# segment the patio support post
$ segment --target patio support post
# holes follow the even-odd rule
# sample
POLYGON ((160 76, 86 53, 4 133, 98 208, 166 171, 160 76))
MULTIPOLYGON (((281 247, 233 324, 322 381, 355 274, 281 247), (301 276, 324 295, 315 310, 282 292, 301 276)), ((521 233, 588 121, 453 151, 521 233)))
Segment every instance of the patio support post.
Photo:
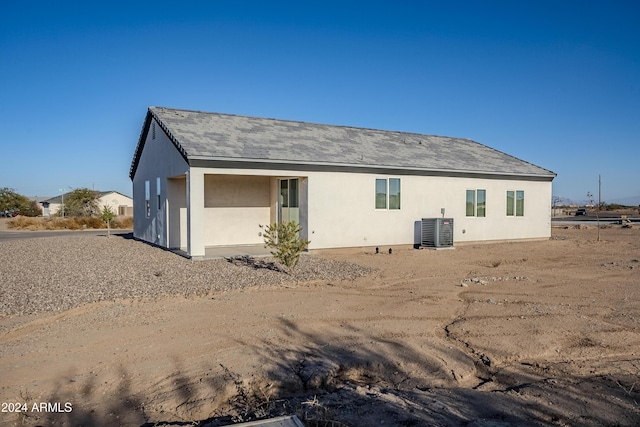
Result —
POLYGON ((187 253, 193 259, 202 259, 205 255, 204 228, 204 172, 197 168, 191 168, 187 173, 187 253))

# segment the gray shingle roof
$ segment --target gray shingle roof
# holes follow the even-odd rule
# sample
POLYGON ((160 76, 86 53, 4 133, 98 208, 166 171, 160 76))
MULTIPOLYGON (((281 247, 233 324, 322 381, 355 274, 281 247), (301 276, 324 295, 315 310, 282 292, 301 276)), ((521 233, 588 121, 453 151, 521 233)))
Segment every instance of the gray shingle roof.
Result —
MULTIPOLYGON (((62 197, 64 194, 64 197, 68 197, 72 192, 66 192, 66 193, 43 200, 40 201, 52 204, 61 204, 62 202, 62 197)), ((126 197, 130 197, 116 191, 98 191, 96 190, 95 192, 98 198, 99 198, 112 193, 116 193, 126 197)))
POLYGON ((468 139, 311 123, 154 107, 150 107, 130 170, 130 177, 133 178, 152 117, 156 119, 189 164, 199 161, 217 161, 285 164, 294 166, 311 165, 333 168, 406 170, 415 173, 506 175, 552 180, 555 173, 468 139))

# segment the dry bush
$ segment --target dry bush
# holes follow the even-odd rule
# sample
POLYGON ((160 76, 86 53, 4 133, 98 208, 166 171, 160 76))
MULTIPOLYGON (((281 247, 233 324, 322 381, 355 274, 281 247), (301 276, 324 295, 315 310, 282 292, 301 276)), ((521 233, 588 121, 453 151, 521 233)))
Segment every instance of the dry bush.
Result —
POLYGON ((97 217, 78 217, 80 218, 75 218, 81 225, 82 228, 93 228, 97 229, 106 228, 106 224, 101 218, 97 217))
POLYGON ((34 230, 45 229, 44 227, 42 218, 36 218, 24 217, 20 216, 7 222, 7 227, 13 229, 23 229, 34 230))
MULTIPOLYGON (((106 224, 101 218, 95 217, 68 217, 62 218, 58 217, 48 218, 31 218, 21 216, 8 221, 8 228, 15 229, 29 230, 33 231, 38 230, 70 230, 93 229, 102 229, 106 228, 106 224)), ((120 229, 133 229, 133 217, 118 217, 112 221, 112 227, 120 229)))
POLYGON ((116 217, 112 222, 112 228, 125 229, 133 229, 133 217, 129 216, 123 216, 119 217, 116 217))

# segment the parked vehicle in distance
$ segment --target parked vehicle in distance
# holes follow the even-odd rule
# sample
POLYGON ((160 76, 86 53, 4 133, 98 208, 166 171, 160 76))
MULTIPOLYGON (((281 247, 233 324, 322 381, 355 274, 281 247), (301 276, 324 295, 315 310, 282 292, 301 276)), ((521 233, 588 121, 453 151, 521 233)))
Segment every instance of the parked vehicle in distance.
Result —
POLYGON ((575 215, 578 216, 586 216, 587 214, 587 210, 583 208, 579 208, 581 209, 577 209, 575 215))

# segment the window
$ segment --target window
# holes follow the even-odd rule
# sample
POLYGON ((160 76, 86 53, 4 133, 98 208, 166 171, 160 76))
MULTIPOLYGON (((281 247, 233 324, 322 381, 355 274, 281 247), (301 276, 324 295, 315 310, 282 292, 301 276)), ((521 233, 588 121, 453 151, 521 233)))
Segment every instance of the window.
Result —
POLYGON ((524 216, 524 191, 516 191, 516 216, 524 216))
POLYGON ((524 191, 522 190, 512 191, 514 190, 507 190, 506 211, 506 215, 509 216, 524 216, 524 191))
POLYGON ((396 210, 400 210, 401 206, 401 180, 398 178, 391 178, 387 179, 376 179, 375 192, 375 209, 383 209, 396 210))
POLYGON ((477 190, 466 190, 466 216, 469 217, 477 216, 478 217, 486 217, 486 189, 479 189, 477 190))
POLYGON ((486 190, 482 189, 478 189, 477 192, 477 217, 486 217, 486 190))
POLYGON ((148 219, 151 215, 150 194, 150 183, 147 179, 147 181, 145 181, 145 198, 146 212, 146 216, 148 219))
POLYGON ((387 209, 387 179, 376 179, 376 194, 375 209, 387 209))
POLYGON ((474 216, 475 210, 475 190, 467 190, 466 193, 466 216, 474 216))
POLYGON ((298 196, 299 198, 298 189, 298 179, 290 179, 289 182, 289 207, 293 208, 297 208, 299 207, 299 203, 298 196))
POLYGON ((156 181, 157 205, 157 209, 160 210, 161 208, 161 181, 160 177, 157 177, 156 181))
POLYGON ((289 180, 284 179, 280 181, 280 195, 281 207, 285 207, 285 208, 289 207, 289 190, 288 188, 289 180))
POLYGON ((509 216, 514 216, 515 198, 515 192, 510 190, 508 192, 507 190, 506 211, 506 215, 509 216))
POLYGON ((286 222, 293 221, 300 222, 299 195, 299 178, 292 178, 288 179, 284 178, 279 180, 279 186, 280 190, 277 217, 279 222, 286 222))
POLYGON ((395 210, 399 210, 401 202, 400 179, 398 178, 389 178, 389 209, 395 210))

